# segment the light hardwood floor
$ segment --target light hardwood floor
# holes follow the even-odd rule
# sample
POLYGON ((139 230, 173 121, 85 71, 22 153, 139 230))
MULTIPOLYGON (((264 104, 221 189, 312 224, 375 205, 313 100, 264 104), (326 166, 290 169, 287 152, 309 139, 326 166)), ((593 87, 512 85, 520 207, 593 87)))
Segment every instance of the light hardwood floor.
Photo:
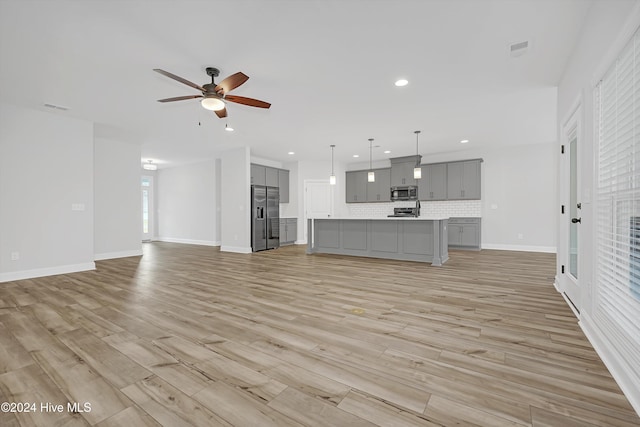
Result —
POLYGON ((216 248, 165 243, 144 244, 144 256, 98 262, 96 271, 0 284, 0 402, 37 403, 35 413, 0 413, 0 426, 96 425, 101 426, 317 426, 582 426, 639 426, 640 421, 580 329, 571 311, 553 287, 555 255, 484 250, 480 252, 451 251, 450 261, 440 268, 420 263, 306 254, 303 247, 288 247, 249 255, 222 253, 216 248), (67 402, 90 403, 91 412, 68 413, 67 402), (41 403, 64 404, 63 412, 45 412, 41 403))

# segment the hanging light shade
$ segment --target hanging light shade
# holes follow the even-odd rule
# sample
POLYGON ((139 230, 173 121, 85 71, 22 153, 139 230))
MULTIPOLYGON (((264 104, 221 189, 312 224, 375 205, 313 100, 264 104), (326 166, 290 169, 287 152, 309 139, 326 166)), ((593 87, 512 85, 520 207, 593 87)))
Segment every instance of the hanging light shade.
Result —
POLYGON ((421 179, 421 173, 422 169, 420 164, 418 146, 418 138, 420 132, 422 132, 418 130, 413 132, 416 134, 416 165, 414 169, 414 179, 421 179))
POLYGON ((334 151, 335 145, 330 145, 331 149, 331 174, 329 178, 329 181, 330 185, 336 185, 336 177, 334 173, 334 151))
POLYGON ((373 170, 372 169, 372 144, 374 140, 375 139, 371 138, 369 140, 368 138, 370 145, 370 166, 368 174, 368 182, 375 182, 375 174, 373 170))

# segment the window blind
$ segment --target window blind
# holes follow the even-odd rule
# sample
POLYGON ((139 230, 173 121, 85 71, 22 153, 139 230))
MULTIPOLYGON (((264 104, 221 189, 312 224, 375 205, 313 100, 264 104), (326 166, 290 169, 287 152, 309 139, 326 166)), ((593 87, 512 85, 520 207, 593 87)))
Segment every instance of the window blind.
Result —
POLYGON ((596 146, 596 185, 595 236, 596 246, 595 302, 594 319, 636 375, 640 377, 640 36, 637 31, 594 89, 594 118, 596 146))

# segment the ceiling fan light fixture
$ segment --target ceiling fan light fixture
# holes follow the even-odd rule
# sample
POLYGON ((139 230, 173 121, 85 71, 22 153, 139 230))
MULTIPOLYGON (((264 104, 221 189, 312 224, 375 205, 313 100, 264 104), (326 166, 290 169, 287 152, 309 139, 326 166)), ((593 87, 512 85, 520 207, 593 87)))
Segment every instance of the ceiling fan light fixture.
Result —
POLYGON ((219 111, 225 108, 225 104, 223 100, 217 97, 213 96, 209 96, 202 99, 201 103, 202 107, 208 110, 213 111, 219 111))

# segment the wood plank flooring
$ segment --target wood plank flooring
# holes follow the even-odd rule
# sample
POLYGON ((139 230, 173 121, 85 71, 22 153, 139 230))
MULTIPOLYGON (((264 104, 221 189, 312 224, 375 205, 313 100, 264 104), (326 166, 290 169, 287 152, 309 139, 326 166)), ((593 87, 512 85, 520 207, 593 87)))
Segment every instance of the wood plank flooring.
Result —
POLYGON ((360 426, 639 426, 640 420, 577 325, 576 318, 552 285, 555 268, 555 255, 485 250, 478 252, 453 251, 443 268, 410 262, 304 254, 304 247, 294 246, 248 255, 221 252, 216 248, 165 243, 144 244, 144 256, 98 262, 94 271, 0 284, 0 402, 36 403, 36 412, 0 413, 0 426, 360 426), (67 411, 67 403, 90 403, 91 411, 67 411), (41 403, 63 404, 63 412, 41 411, 41 403))

